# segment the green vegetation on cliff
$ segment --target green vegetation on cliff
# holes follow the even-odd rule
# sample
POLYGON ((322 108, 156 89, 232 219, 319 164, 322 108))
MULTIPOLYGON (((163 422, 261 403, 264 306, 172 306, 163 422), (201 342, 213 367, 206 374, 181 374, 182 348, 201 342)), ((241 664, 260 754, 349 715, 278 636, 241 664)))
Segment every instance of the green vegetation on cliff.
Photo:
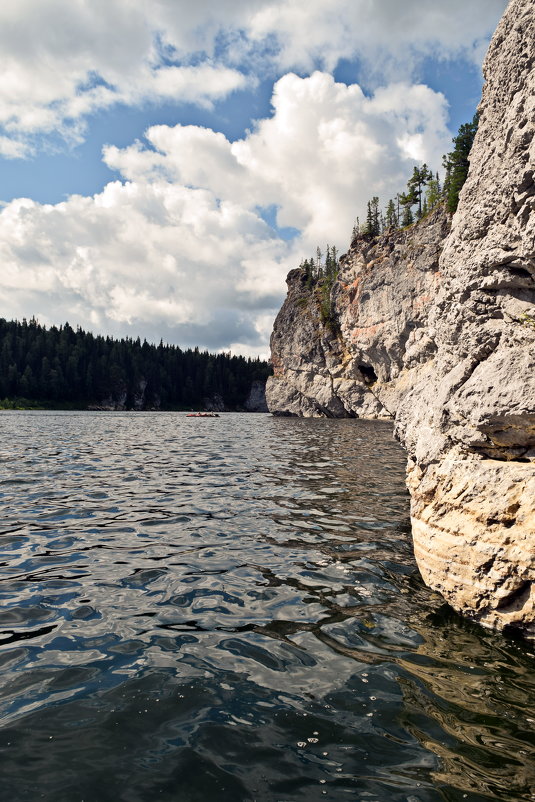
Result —
POLYGON ((361 225, 358 217, 352 232, 352 242, 357 236, 362 235, 373 238, 391 229, 405 228, 424 217, 441 203, 445 203, 448 211, 452 214, 456 211, 459 199, 459 193, 467 178, 469 166, 469 156, 478 126, 478 115, 476 114, 471 122, 461 125, 457 134, 452 140, 454 147, 452 151, 443 156, 443 166, 445 170, 444 182, 441 186, 438 172, 434 174, 425 163, 420 167, 414 166, 412 176, 408 179, 406 192, 398 192, 395 200, 390 199, 385 208, 385 214, 381 211, 379 197, 375 196, 367 203, 366 222, 361 225))
POLYGON ((316 258, 308 259, 301 262, 300 267, 304 275, 306 286, 313 291, 319 305, 320 315, 323 323, 333 329, 336 324, 336 317, 332 306, 331 291, 339 272, 339 261, 336 247, 327 245, 324 260, 320 247, 317 248, 316 258))
POLYGON ((448 211, 454 214, 458 205, 460 191, 466 180, 469 168, 469 156, 478 126, 479 119, 477 112, 471 122, 460 126, 457 136, 453 138, 454 150, 443 157, 443 165, 446 171, 446 176, 444 184, 444 193, 446 198, 448 211))

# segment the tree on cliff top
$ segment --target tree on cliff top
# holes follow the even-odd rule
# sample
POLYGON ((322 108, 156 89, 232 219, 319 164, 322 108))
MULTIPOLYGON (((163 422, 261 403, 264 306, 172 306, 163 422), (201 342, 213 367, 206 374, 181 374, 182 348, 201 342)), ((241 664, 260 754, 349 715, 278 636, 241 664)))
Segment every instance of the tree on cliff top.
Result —
POLYGON ((367 218, 364 233, 371 237, 377 237, 381 232, 381 224, 379 208, 379 200, 378 196, 374 196, 371 201, 368 202, 367 207, 367 218))
POLYGON ((469 166, 469 154, 477 131, 479 119, 477 112, 471 122, 461 125, 458 132, 457 136, 453 138, 454 150, 443 157, 443 165, 446 170, 444 189, 448 211, 453 214, 456 210, 459 200, 459 193, 467 178, 469 166))
POLYGON ((423 187, 433 178, 433 174, 425 163, 420 167, 414 166, 413 173, 407 184, 409 193, 414 199, 414 203, 418 203, 418 210, 417 215, 419 220, 422 216, 423 211, 422 206, 422 199, 423 187))

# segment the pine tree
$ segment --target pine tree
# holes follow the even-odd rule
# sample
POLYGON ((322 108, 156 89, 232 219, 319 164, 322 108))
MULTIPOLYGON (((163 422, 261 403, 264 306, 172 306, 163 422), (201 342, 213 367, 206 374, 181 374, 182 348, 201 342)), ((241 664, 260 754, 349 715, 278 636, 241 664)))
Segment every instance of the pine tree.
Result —
POLYGON ((424 214, 432 210, 436 207, 440 200, 441 195, 440 184, 437 172, 437 177, 430 180, 427 185, 424 201, 424 214))
POLYGON ((406 193, 398 193, 399 202, 403 208, 401 223, 402 227, 406 227, 413 224, 414 218, 411 208, 417 201, 417 200, 413 192, 406 193))
POLYGON ((479 119, 477 112, 471 122, 460 126, 457 136, 453 138, 454 150, 443 157, 443 165, 446 170, 446 176, 444 188, 448 211, 454 214, 458 205, 460 191, 466 180, 469 168, 469 154, 477 131, 479 119))
POLYGON ((372 223, 373 227, 372 234, 375 237, 380 235, 381 230, 379 200, 378 196, 374 196, 371 201, 372 215, 372 223))
POLYGON ((375 195, 370 202, 368 200, 367 207, 367 213, 364 233, 371 237, 377 237, 381 232, 381 224, 379 204, 379 198, 375 195))
POLYGON ((330 248, 327 244, 327 251, 326 264, 325 269, 327 278, 331 281, 334 281, 338 273, 338 265, 339 267, 337 251, 335 245, 330 248))
POLYGON ((316 274, 317 278, 321 277, 323 273, 322 264, 322 254, 321 250, 319 246, 317 246, 316 253, 316 274))
POLYGON ((402 227, 408 227, 414 223, 414 217, 411 208, 410 204, 405 204, 403 207, 402 223, 402 227))
POLYGON ((385 225, 386 229, 394 228, 394 229, 398 227, 398 216, 396 213, 396 208, 393 200, 391 199, 388 203, 386 209, 385 225))
POLYGON ((365 229, 365 233, 370 236, 373 236, 373 218, 371 204, 370 200, 367 203, 367 211, 365 229))
POLYGON ((407 184, 409 191, 415 199, 415 203, 418 203, 418 210, 417 215, 419 220, 422 216, 423 211, 422 206, 422 198, 423 188, 434 176, 425 163, 424 163, 420 169, 416 165, 413 169, 413 174, 407 184))
MULTIPOLYGON (((0 319, 0 399, 9 404, 17 395, 38 403, 71 404, 83 407, 126 392, 127 405, 132 405, 142 380, 147 381, 145 397, 150 405, 157 398, 166 404, 183 405, 183 386, 190 377, 190 404, 201 404, 205 387, 216 384, 228 407, 242 402, 253 378, 266 378, 267 364, 228 355, 210 355, 197 349, 184 352, 179 347, 164 345, 162 341, 158 347, 129 338, 119 341, 106 337, 94 337, 79 328, 75 332, 67 325, 47 330, 35 321, 10 322, 0 319), (209 366, 220 363, 234 376, 229 386, 225 385, 218 373, 209 366)), ((336 257, 335 249, 330 248, 330 258, 336 257)))

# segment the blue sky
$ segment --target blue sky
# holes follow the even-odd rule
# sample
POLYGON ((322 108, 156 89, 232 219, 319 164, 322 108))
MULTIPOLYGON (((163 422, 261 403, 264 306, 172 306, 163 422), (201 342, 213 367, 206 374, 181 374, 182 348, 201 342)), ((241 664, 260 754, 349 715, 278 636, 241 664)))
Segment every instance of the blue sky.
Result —
POLYGON ((363 214, 367 198, 377 194, 383 202, 403 188, 414 164, 425 160, 436 170, 459 125, 472 117, 482 89, 481 63, 488 41, 506 4, 505 0, 451 0, 447 8, 436 0, 329 0, 224 0, 217 4, 164 0, 152 5, 126 0, 86 3, 81 0, 5 0, 0 8, 0 57, 4 79, 0 92, 0 159, 2 168, 0 230, 3 269, 0 279, 0 315, 7 318, 36 316, 45 324, 68 322, 102 333, 133 336, 265 356, 273 318, 283 298, 285 272, 326 242, 345 250, 355 217, 363 214))

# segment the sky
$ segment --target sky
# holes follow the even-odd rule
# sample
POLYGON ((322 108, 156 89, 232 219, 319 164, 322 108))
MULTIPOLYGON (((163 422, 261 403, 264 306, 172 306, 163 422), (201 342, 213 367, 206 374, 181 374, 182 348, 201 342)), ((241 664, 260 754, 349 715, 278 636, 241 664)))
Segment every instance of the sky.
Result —
POLYGON ((34 317, 47 326, 66 323, 97 333, 266 357, 273 320, 284 297, 286 272, 328 244, 347 251, 355 218, 365 216, 366 201, 377 194, 383 205, 405 187, 414 165, 425 162, 436 171, 460 124, 473 118, 482 88, 481 64, 491 36, 508 2, 502 0, 281 0, 6 0, 0 4, 0 317, 19 320, 34 317))

